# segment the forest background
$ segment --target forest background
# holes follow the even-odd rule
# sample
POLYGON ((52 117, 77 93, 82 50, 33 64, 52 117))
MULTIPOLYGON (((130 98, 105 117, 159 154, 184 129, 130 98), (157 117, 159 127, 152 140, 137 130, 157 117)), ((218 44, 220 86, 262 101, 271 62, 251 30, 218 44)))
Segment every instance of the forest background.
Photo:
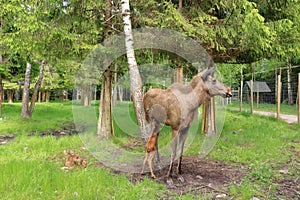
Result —
MULTIPOLYGON (((89 105, 92 99, 99 98, 100 91, 103 91, 104 82, 101 75, 91 96, 91 88, 83 88, 75 94, 72 90, 74 86, 75 76, 87 55, 99 44, 111 36, 122 32, 123 26, 120 1, 62 0, 37 1, 33 0, 23 1, 15 0, 11 1, 1 0, 0 27, 0 106, 3 101, 2 97, 10 103, 21 99, 21 90, 26 84, 24 76, 30 64, 29 82, 40 84, 39 94, 34 92, 34 84, 30 85, 31 89, 28 93, 33 95, 31 99, 42 101, 48 101, 52 99, 68 99, 80 97, 83 105, 89 105)), ((228 84, 233 88, 237 88, 242 78, 249 80, 253 73, 263 72, 263 78, 275 82, 276 74, 282 73, 280 68, 287 68, 283 73, 290 73, 295 76, 299 73, 300 36, 300 5, 298 0, 277 0, 273 1, 265 0, 223 0, 193 1, 189 0, 169 1, 140 0, 131 2, 131 20, 133 29, 153 27, 171 29, 195 40, 201 44, 217 64, 219 70, 224 82, 228 84)), ((136 51, 137 64, 150 63, 160 63, 178 70, 183 74, 172 77, 172 82, 189 80, 197 72, 192 66, 179 56, 166 52, 145 49, 136 51)), ((125 55, 114 61, 109 78, 112 85, 128 70, 125 55)), ((130 99, 130 94, 124 94, 123 88, 119 89, 120 97, 130 99)), ((33 109, 26 108, 25 117, 30 117, 33 109)), ((295 103, 295 98, 289 103, 295 103)))

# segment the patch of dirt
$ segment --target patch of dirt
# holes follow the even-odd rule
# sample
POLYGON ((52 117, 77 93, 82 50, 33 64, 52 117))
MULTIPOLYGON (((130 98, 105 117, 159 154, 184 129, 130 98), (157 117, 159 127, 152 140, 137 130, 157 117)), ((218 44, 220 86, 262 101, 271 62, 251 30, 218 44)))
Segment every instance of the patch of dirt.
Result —
MULTIPOLYGON (((296 115, 280 114, 279 117, 283 120, 287 122, 289 124, 296 123, 297 121, 297 117, 296 115)), ((267 116, 276 117, 277 114, 272 112, 260 111, 255 111, 254 109, 254 113, 257 114, 267 116)))
POLYGON ((295 147, 291 145, 290 150, 292 154, 289 159, 288 162, 283 165, 276 168, 274 169, 279 171, 282 175, 281 177, 274 180, 274 181, 276 188, 275 190, 276 196, 280 197, 284 197, 288 199, 300 199, 300 151, 297 151, 295 147))
POLYGON ((0 145, 4 145, 5 144, 10 140, 14 139, 17 135, 15 134, 6 134, 4 135, 0 135, 0 145))
MULTIPOLYGON (((54 136, 58 138, 63 136, 67 136, 76 135, 79 133, 76 129, 74 122, 66 121, 68 122, 63 122, 63 126, 58 130, 56 129, 52 129, 45 131, 37 133, 42 137, 44 136, 48 136, 50 135, 54 136)), ((34 133, 30 133, 28 136, 38 134, 34 132, 32 132, 34 133)))
MULTIPOLYGON (((158 183, 164 184, 167 189, 173 192, 173 195, 180 194, 180 195, 189 193, 194 194, 209 194, 215 199, 218 195, 224 198, 229 195, 229 185, 239 185, 244 175, 249 171, 246 167, 239 165, 238 166, 228 165, 221 161, 206 159, 204 158, 202 159, 197 156, 184 156, 182 162, 182 177, 184 178, 184 182, 181 182, 176 176, 172 176, 173 184, 168 184, 165 176, 168 170, 168 167, 164 168, 165 169, 155 171, 156 179, 158 183)), ((150 177, 150 173, 146 173, 145 175, 135 174, 128 174, 128 178, 133 182, 139 181, 143 180, 145 176, 150 177)), ((176 170, 177 162, 174 166, 174 171, 176 170)), ((168 198, 172 198, 171 194, 168 198)))
POLYGON ((287 199, 300 199, 300 181, 298 176, 298 178, 294 177, 295 178, 289 177, 285 177, 287 178, 282 178, 278 180, 275 181, 275 185, 277 186, 276 191, 276 196, 279 197, 284 197, 287 199))

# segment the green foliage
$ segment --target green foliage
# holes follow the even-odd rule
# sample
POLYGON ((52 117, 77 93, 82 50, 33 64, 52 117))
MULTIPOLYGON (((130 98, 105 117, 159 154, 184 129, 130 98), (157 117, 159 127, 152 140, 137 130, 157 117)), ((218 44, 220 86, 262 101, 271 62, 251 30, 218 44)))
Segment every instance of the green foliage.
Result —
POLYGON ((0 14, 1 24, 0 37, 1 35, 0 48, 4 63, 0 63, 0 73, 5 75, 4 77, 9 80, 13 78, 19 80, 23 78, 23 70, 26 62, 37 63, 44 59, 51 69, 59 75, 55 77, 55 81, 52 81, 53 77, 49 77, 49 73, 45 73, 45 82, 42 87, 43 89, 72 88, 74 81, 74 76, 80 66, 79 64, 87 54, 101 39, 102 24, 101 9, 105 4, 91 1, 83 1, 79 3, 75 1, 68 1, 68 6, 63 6, 61 1, 54 0, 46 1, 28 1, 24 2, 18 1, 9 1, 3 0, 2 7, 0 14), (15 70, 17 65, 21 69, 15 70))
MULTIPOLYGON (((143 0, 130 2, 133 8, 132 15, 133 28, 154 27, 167 28, 175 30, 200 42, 213 57, 216 62, 245 63, 250 63, 267 58, 286 60, 287 58, 295 60, 299 55, 300 44, 299 35, 300 10, 298 1, 260 1, 238 0, 184 1, 182 10, 178 8, 178 1, 170 1, 143 0)), ((1 20, 1 27, 0 34, 2 39, 0 43, 3 60, 0 67, 0 72, 4 78, 13 82, 22 78, 25 64, 29 61, 33 63, 44 59, 58 76, 52 77, 45 73, 45 82, 42 89, 62 89, 71 88, 74 82, 73 78, 79 68, 81 63, 88 54, 103 38, 103 31, 106 25, 102 14, 105 9, 105 2, 97 2, 86 0, 78 2, 71 0, 67 6, 63 6, 61 1, 54 0, 37 2, 31 1, 22 2, 17 0, 13 1, 2 0, 2 8, 0 12, 1 20)), ((117 11, 118 4, 113 4, 113 14, 112 18, 113 26, 109 33, 122 29, 121 17, 117 11)), ((178 66, 177 57, 164 55, 166 54, 161 52, 155 55, 155 60, 166 60, 172 66, 178 66)), ((137 60, 141 63, 154 62, 151 53, 145 53, 137 54, 137 60)), ((126 70, 126 63, 121 61, 118 65, 120 75, 126 70)), ((186 65, 187 72, 191 65, 186 65)))

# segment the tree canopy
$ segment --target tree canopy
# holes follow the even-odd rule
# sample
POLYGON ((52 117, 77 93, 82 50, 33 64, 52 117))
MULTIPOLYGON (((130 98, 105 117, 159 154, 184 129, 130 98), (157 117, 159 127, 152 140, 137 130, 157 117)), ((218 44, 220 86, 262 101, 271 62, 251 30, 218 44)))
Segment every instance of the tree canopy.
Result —
MULTIPOLYGON (((254 62, 264 59, 291 60, 295 63, 299 62, 300 46, 300 4, 298 0, 277 0, 273 1, 243 0, 217 0, 199 1, 185 0, 181 6, 178 0, 140 0, 131 2, 132 12, 132 24, 133 28, 155 27, 172 29, 194 39, 200 43, 217 63, 226 63, 245 64, 254 62)), ((3 59, 0 65, 0 72, 4 80, 15 83, 24 76, 26 62, 31 62, 33 67, 33 77, 38 77, 38 64, 41 60, 45 60, 48 66, 45 73, 45 78, 42 88, 46 89, 72 88, 74 75, 80 67, 81 63, 91 50, 98 44, 103 41, 105 27, 109 25, 109 34, 122 33, 122 17, 120 9, 120 1, 114 0, 112 6, 111 24, 106 23, 105 19, 106 1, 78 0, 59 0, 39 1, 1 0, 0 19, 0 53, 3 59)), ((167 52, 156 53, 157 60, 164 60, 168 57, 170 65, 178 65, 178 59, 167 52)), ((154 53, 146 50, 138 53, 138 61, 150 62, 154 53)), ((117 72, 123 73, 125 63, 122 57, 118 62, 120 68, 117 72)))

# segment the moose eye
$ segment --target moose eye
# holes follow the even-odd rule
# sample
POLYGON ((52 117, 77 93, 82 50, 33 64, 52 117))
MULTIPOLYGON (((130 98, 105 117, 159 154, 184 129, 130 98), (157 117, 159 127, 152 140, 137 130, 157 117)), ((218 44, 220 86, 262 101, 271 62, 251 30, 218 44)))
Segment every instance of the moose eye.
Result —
POLYGON ((217 82, 215 78, 213 81, 213 84, 217 84, 215 83, 217 82))

